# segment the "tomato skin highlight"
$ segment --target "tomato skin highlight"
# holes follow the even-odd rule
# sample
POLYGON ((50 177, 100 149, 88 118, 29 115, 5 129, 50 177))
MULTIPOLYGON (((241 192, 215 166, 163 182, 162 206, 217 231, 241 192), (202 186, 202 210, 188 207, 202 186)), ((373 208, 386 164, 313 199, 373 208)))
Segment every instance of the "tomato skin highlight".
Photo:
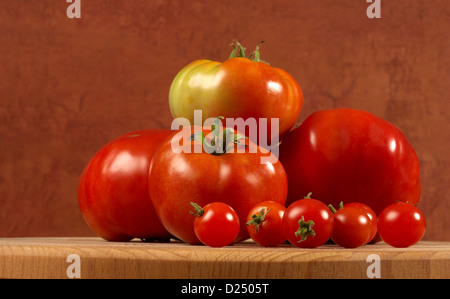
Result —
POLYGON ((294 246, 302 248, 315 248, 322 245, 330 239, 333 231, 334 223, 334 216, 328 207, 322 202, 318 200, 309 198, 305 198, 296 201, 287 207, 286 211, 283 218, 283 229, 286 239, 294 246), (305 240, 301 242, 301 236, 296 236, 295 234, 299 228, 299 220, 303 218, 305 222, 310 221, 314 223, 312 227, 314 231, 315 236, 307 236, 305 240))
POLYGON ((83 217, 90 228, 100 237, 109 241, 128 241, 134 238, 149 239, 166 239, 172 236, 163 226, 157 215, 148 193, 148 184, 153 184, 148 181, 149 169, 152 157, 157 148, 165 139, 174 133, 170 130, 141 130, 128 133, 113 140, 101 148, 86 165, 81 175, 78 187, 78 203, 83 217))
POLYGON ((265 247, 275 247, 285 242, 286 238, 283 231, 282 221, 286 208, 284 205, 278 202, 270 201, 265 201, 254 206, 250 211, 247 217, 247 229, 251 238, 258 244, 265 247), (260 224, 252 224, 256 218, 255 216, 261 215, 261 212, 264 216, 264 218, 260 224))
POLYGON ((368 243, 373 241, 377 233, 377 231, 378 221, 377 216, 373 210, 367 205, 362 203, 356 202, 353 202, 346 204, 342 207, 347 208, 352 207, 357 208, 362 210, 366 213, 369 218, 371 226, 370 234, 369 239, 367 242, 368 243))
MULTIPOLYGON (((234 119, 241 118, 245 120, 252 118, 256 119, 267 118, 268 122, 266 127, 258 127, 258 131, 267 132, 266 139, 268 143, 276 139, 281 140, 286 136, 297 120, 303 104, 303 94, 300 87, 293 77, 284 70, 270 66, 266 63, 254 61, 243 57, 235 57, 226 60, 222 63, 204 59, 193 61, 182 69, 175 77, 171 85, 169 93, 169 102, 171 113, 174 118, 182 117, 188 119, 194 125, 194 110, 202 110, 203 119, 221 116, 234 119), (277 118, 279 122, 279 132, 271 132, 271 118, 277 118)), ((258 138, 251 140, 259 145, 258 138)))
POLYGON ((194 217, 186 217, 191 209, 190 201, 202 206, 212 202, 223 202, 231 206, 239 216, 241 228, 235 243, 249 238, 245 222, 248 213, 253 206, 262 201, 271 200, 284 204, 286 200, 287 190, 287 178, 283 166, 276 158, 273 163, 269 162, 261 164, 261 157, 270 157, 272 153, 262 153, 256 144, 248 140, 246 142, 249 147, 236 147, 233 153, 226 153, 222 155, 213 155, 206 152, 196 153, 192 149, 196 144, 202 146, 198 141, 183 142, 194 132, 202 129, 206 136, 211 132, 201 128, 193 127, 192 128, 178 132, 162 143, 153 157, 149 179, 152 183, 149 187, 150 196, 158 216, 166 229, 176 237, 190 244, 201 244, 193 229, 194 217), (179 133, 182 150, 178 152, 172 151, 171 140, 179 133), (250 149, 255 149, 256 153, 250 152, 250 149))
POLYGON ((364 245, 369 242, 372 228, 370 219, 365 211, 355 207, 345 207, 338 210, 334 215, 334 227, 332 235, 332 241, 338 245, 347 248, 356 248, 364 245))
POLYGON ((194 231, 199 240, 204 244, 211 247, 223 247, 231 244, 235 240, 239 233, 240 227, 240 220, 233 208, 226 204, 221 202, 213 202, 203 207, 203 215, 195 217, 194 224, 194 231))
POLYGON ((300 126, 292 130, 280 144, 280 160, 284 166, 288 176, 289 186, 287 205, 309 192, 313 193, 315 198, 336 207, 342 202, 348 203, 349 193, 351 193, 352 201, 364 203, 371 207, 377 215, 387 206, 399 200, 415 204, 419 201, 421 188, 419 160, 414 150, 403 133, 395 126, 387 121, 368 112, 360 110, 344 108, 318 111, 308 116, 300 126))
POLYGON ((382 240, 386 243, 394 247, 405 248, 414 245, 422 239, 426 230, 426 219, 422 212, 415 206, 408 203, 399 202, 388 206, 381 213, 378 218, 378 232, 382 240))

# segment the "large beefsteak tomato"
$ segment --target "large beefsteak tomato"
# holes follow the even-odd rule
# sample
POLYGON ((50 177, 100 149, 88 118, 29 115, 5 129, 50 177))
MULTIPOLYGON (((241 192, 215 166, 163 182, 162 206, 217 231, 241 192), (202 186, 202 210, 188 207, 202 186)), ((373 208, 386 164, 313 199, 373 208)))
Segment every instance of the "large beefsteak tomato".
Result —
POLYGON ((109 241, 128 241, 134 238, 151 239, 170 238, 171 234, 164 228, 156 214, 148 193, 148 178, 150 163, 156 149, 160 143, 174 132, 170 130, 141 130, 126 134, 110 142, 101 148, 88 163, 83 171, 79 182, 78 195, 79 206, 82 214, 89 227, 99 236, 109 241))
POLYGON ((173 80, 169 93, 169 104, 173 118, 186 118, 194 125, 194 110, 201 110, 204 119, 220 116, 236 119, 241 118, 250 125, 252 120, 267 119, 267 122, 255 124, 259 134, 252 135, 239 128, 236 128, 261 146, 269 147, 276 146, 281 139, 286 135, 296 122, 303 103, 303 95, 300 87, 293 77, 284 70, 274 67, 260 60, 259 51, 259 45, 249 58, 245 56, 245 50, 239 43, 235 42, 234 49, 229 58, 224 63, 204 59, 193 61, 182 69, 173 80), (279 128, 272 129, 273 118, 277 120, 279 128), (259 138, 260 134, 265 139, 259 138))
MULTIPOLYGON (((195 244, 201 244, 194 232, 194 217, 189 213, 193 210, 190 202, 194 202, 200 206, 204 206, 212 202, 222 202, 231 206, 239 216, 240 222, 240 231, 235 243, 248 238, 248 234, 245 220, 251 208, 259 202, 270 200, 285 204, 287 193, 287 176, 279 160, 274 157, 262 163, 262 158, 273 154, 266 150, 262 150, 257 144, 245 139, 241 139, 242 135, 236 135, 235 142, 227 145, 223 141, 228 139, 224 138, 219 142, 219 137, 226 134, 213 134, 214 130, 206 130, 201 127, 184 128, 162 143, 154 155, 150 169, 149 182, 149 193, 158 215, 165 228, 176 237, 188 243, 195 244), (217 145, 223 145, 224 151, 216 151, 217 145), (200 140, 191 138, 193 132, 196 137, 201 136, 200 140), (200 151, 195 150, 195 146, 200 146, 200 151)), ((228 127, 221 132, 230 132, 228 127)))
POLYGON ((421 186, 419 176, 419 161, 415 151, 401 130, 389 122, 366 111, 345 108, 318 111, 312 114, 298 127, 292 130, 290 134, 283 140, 280 146, 280 160, 284 166, 288 176, 289 186, 287 205, 303 197, 311 191, 317 199, 338 207, 340 203, 359 202, 364 203, 371 207, 377 215, 388 205, 397 201, 407 202, 415 204, 419 201, 421 186))

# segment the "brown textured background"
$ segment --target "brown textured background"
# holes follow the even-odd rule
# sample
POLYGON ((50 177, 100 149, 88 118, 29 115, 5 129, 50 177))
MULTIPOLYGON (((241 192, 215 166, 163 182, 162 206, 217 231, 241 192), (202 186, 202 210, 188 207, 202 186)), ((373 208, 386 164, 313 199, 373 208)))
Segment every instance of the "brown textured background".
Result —
POLYGON ((237 39, 251 50, 263 38, 262 58, 291 73, 304 90, 305 103, 298 122, 317 109, 349 107, 367 110, 396 124, 403 130, 416 150, 420 159, 423 190, 420 205, 428 220, 428 229, 425 239, 450 241, 449 195, 450 191, 449 119, 450 45, 450 5, 448 0, 382 0, 382 19, 368 19, 365 12, 369 4, 364 0, 290 0, 265 1, 249 0, 208 1, 204 0, 137 0, 129 1, 107 0, 82 0, 82 19, 68 19, 65 12, 69 4, 64 0, 0 0, 0 236, 93 236, 84 222, 78 209, 76 193, 79 176, 86 163, 98 149, 113 138, 136 129, 170 127, 171 119, 168 103, 168 91, 172 79, 183 66, 195 59, 204 58, 222 61, 229 56, 231 40, 237 39))

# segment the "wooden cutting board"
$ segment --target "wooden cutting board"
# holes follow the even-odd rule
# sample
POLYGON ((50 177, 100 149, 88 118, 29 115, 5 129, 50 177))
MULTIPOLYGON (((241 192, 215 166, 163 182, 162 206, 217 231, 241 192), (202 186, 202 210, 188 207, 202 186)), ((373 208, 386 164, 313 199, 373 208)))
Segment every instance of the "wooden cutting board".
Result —
POLYGON ((383 243, 368 245, 355 249, 347 249, 334 245, 328 244, 315 249, 300 249, 287 244, 274 248, 265 248, 248 241, 222 248, 212 248, 205 246, 195 246, 175 241, 168 243, 144 243, 139 240, 123 243, 108 242, 98 238, 0 238, 0 278, 163 278, 192 279, 278 279, 323 278, 450 278, 450 242, 421 242, 409 248, 404 249, 394 248, 383 243))

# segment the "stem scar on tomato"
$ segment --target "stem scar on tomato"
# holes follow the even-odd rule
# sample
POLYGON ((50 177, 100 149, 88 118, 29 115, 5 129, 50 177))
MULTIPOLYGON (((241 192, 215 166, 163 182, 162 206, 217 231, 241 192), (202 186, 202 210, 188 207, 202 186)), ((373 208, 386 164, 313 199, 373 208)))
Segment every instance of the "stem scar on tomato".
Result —
POLYGON ((301 240, 298 241, 299 243, 305 241, 308 236, 312 236, 313 237, 316 235, 314 230, 311 228, 314 226, 314 222, 312 220, 306 221, 305 221, 303 215, 302 218, 298 221, 299 229, 295 232, 295 236, 297 237, 301 236, 301 240))
POLYGON ((253 218, 246 223, 247 226, 254 225, 257 233, 259 231, 259 227, 265 219, 265 217, 271 210, 272 209, 268 209, 266 212, 266 208, 262 208, 264 209, 261 209, 258 215, 255 214, 250 217, 253 218))
POLYGON ((216 118, 211 126, 212 132, 211 131, 212 137, 209 142, 203 131, 198 131, 194 133, 190 136, 190 140, 194 140, 198 141, 202 143, 206 152, 213 155, 222 155, 230 151, 236 145, 240 145, 246 147, 250 147, 248 144, 241 143, 241 139, 247 139, 249 138, 241 134, 236 133, 234 129, 230 128, 223 129, 222 134, 219 133, 222 127, 222 121, 220 120, 224 118, 220 116, 216 118))

